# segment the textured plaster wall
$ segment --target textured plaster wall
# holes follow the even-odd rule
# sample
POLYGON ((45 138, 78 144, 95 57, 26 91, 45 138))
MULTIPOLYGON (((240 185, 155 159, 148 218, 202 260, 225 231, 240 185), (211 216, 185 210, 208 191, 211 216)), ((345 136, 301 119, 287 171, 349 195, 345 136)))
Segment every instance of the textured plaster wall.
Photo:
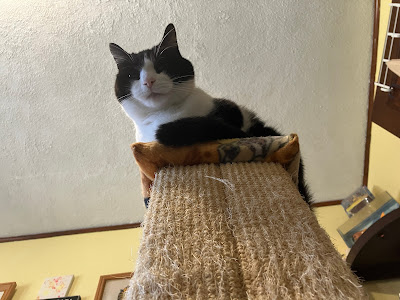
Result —
POLYGON ((298 132, 300 139, 309 181, 317 201, 338 199, 347 195, 361 184, 366 122, 366 109, 371 50, 373 1, 353 0, 211 1, 104 1, 100 0, 72 1, 0 0, 0 140, 0 236, 8 236, 128 223, 141 221, 144 213, 139 185, 140 180, 129 147, 134 140, 134 127, 121 110, 113 96, 113 84, 116 68, 108 49, 108 42, 115 42, 130 51, 136 51, 155 44, 159 41, 165 26, 173 21, 177 28, 181 52, 194 63, 198 86, 219 97, 228 97, 257 111, 261 117, 285 132, 298 132))

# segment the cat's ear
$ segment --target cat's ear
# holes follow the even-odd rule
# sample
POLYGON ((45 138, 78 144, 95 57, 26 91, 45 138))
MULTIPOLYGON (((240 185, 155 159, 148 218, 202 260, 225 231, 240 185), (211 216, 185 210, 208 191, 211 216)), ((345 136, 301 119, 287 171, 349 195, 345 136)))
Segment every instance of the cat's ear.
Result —
POLYGON ((129 54, 119 46, 117 44, 111 43, 110 42, 109 46, 111 53, 113 56, 117 64, 118 68, 120 68, 123 64, 130 63, 131 61, 131 59, 130 54, 129 54))
POLYGON ((174 48, 178 49, 177 39, 176 35, 176 31, 174 26, 171 22, 166 28, 161 42, 159 47, 161 51, 166 49, 169 48, 174 48))

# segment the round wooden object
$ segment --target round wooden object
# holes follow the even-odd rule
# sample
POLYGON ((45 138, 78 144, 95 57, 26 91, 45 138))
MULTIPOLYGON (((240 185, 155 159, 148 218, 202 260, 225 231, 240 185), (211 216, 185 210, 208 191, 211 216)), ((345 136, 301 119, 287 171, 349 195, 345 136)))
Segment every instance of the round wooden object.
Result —
POLYGON ((391 212, 377 221, 364 232, 352 247, 346 260, 350 265, 355 274, 365 280, 371 280, 400 277, 400 208, 391 212))

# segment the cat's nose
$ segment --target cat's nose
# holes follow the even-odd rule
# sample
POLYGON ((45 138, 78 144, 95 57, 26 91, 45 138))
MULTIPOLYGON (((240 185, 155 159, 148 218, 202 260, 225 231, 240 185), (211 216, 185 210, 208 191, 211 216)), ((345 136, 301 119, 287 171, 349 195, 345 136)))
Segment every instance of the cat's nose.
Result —
POLYGON ((154 83, 156 80, 153 78, 146 78, 143 83, 143 85, 148 86, 146 87, 151 88, 154 83))

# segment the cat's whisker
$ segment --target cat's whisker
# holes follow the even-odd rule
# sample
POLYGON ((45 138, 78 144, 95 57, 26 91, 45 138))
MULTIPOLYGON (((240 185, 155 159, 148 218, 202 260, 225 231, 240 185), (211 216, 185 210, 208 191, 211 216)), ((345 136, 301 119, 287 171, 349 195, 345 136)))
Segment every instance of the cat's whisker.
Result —
POLYGON ((173 86, 174 88, 189 89, 193 89, 193 84, 189 83, 188 85, 188 81, 182 81, 184 82, 177 83, 175 82, 173 86))
POLYGON ((174 86, 172 89, 175 91, 192 91, 194 87, 192 86, 193 87, 187 86, 174 86))
POLYGON ((193 88, 194 87, 184 86, 175 85, 174 84, 173 89, 178 90, 192 90, 193 88))
POLYGON ((117 98, 117 100, 131 96, 131 93, 124 95, 117 98))
POLYGON ((177 92, 186 92, 191 93, 193 90, 193 88, 174 88, 170 91, 177 92))
POLYGON ((175 28, 173 28, 169 31, 168 32, 168 33, 164 35, 163 39, 161 41, 158 46, 158 50, 157 51, 156 56, 158 56, 158 53, 163 42, 168 35, 173 31, 175 31, 175 28))
POLYGON ((194 81, 193 79, 189 79, 191 80, 177 81, 173 82, 174 86, 180 86, 191 85, 195 82, 194 81))
POLYGON ((173 85, 175 87, 189 87, 191 88, 193 84, 192 83, 191 81, 181 81, 179 82, 174 82, 173 85))
POLYGON ((124 95, 116 99, 119 101, 119 102, 123 100, 124 99, 128 98, 133 95, 130 93, 125 95, 124 95))
POLYGON ((160 55, 166 50, 170 48, 176 47, 177 45, 178 44, 173 44, 175 45, 169 46, 163 49, 159 55, 160 55))
MULTIPOLYGON (((174 84, 178 84, 189 83, 194 81, 194 76, 192 75, 188 75, 190 76, 181 76, 184 77, 188 77, 192 76, 193 77, 192 79, 182 80, 174 81, 174 84)), ((178 78, 180 77, 176 77, 176 79, 178 78)))
POLYGON ((129 54, 129 57, 132 63, 135 64, 135 60, 134 62, 133 58, 131 54, 129 54))
POLYGON ((187 75, 175 77, 171 78, 172 81, 173 79, 173 81, 177 79, 189 77, 194 77, 194 76, 192 73, 191 75, 187 75))

